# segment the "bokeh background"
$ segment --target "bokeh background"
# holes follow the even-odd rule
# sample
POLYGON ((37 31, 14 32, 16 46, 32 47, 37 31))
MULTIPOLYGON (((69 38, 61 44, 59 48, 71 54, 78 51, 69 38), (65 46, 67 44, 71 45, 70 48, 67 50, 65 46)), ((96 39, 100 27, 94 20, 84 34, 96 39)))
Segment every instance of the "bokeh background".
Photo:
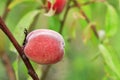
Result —
MULTIPOLYGON (((120 16, 120 0, 75 0, 81 5, 81 9, 77 8, 79 7, 74 6, 74 0, 70 4, 66 3, 70 6, 72 6, 67 14, 67 16, 64 22, 62 33, 63 36, 65 40, 65 54, 63 60, 56 64, 53 64, 50 68, 47 75, 45 80, 120 80, 120 33, 119 35, 120 30, 120 26, 119 22, 120 16), (91 25, 95 25, 96 30, 100 38, 96 38, 96 37, 92 29, 91 30, 91 25), (84 17, 81 13, 81 10, 86 14, 90 21, 91 22, 87 23, 84 17)), ((34 30, 35 29, 40 29, 45 28, 54 30, 58 32, 59 32, 61 25, 61 19, 63 22, 66 9, 67 5, 61 14, 57 14, 59 15, 47 16, 45 15, 46 11, 45 8, 42 8, 44 4, 44 0, 0 0, 0 16, 3 17, 4 21, 19 43, 22 45, 22 44, 24 37, 24 29, 26 28, 30 31, 34 30)), ((8 71, 7 73, 6 66, 4 60, 4 54, 6 54, 8 58, 8 60, 11 64, 14 70, 17 80, 32 80, 29 76, 27 72, 27 70, 23 62, 9 40, 0 29, 0 56, 1 54, 0 63, 0 80, 9 80, 8 71)), ((39 77, 41 77, 42 73, 42 69, 46 67, 46 65, 39 65, 31 61, 31 62, 39 77)))

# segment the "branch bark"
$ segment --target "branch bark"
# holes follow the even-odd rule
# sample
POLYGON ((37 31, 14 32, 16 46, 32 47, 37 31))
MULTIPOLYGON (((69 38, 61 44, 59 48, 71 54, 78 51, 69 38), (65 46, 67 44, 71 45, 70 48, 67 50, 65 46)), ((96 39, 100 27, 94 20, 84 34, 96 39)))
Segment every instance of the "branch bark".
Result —
MULTIPOLYGON (((81 15, 83 16, 87 23, 90 23, 91 22, 85 13, 81 8, 81 4, 79 3, 75 0, 73 0, 74 3, 76 7, 78 7, 80 10, 81 15)), ((97 39, 99 39, 99 34, 98 36, 97 30, 95 25, 91 25, 91 28, 97 39)))
POLYGON ((26 66, 28 70, 28 74, 34 79, 32 80, 39 80, 39 79, 36 73, 31 64, 29 60, 24 53, 23 49, 18 43, 10 31, 5 24, 1 17, 0 18, 0 28, 7 36, 14 46, 18 52, 26 66))

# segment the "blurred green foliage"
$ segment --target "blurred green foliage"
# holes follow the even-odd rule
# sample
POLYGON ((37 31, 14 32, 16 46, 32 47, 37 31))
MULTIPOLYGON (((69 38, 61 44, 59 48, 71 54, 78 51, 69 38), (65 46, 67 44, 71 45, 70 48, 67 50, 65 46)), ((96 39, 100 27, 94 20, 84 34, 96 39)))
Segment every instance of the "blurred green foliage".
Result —
MULTIPOLYGON (((85 13, 90 20, 91 21, 89 24, 85 21, 84 17, 80 14, 80 10, 76 7, 71 8, 67 15, 67 17, 65 21, 63 32, 62 34, 65 40, 66 44, 65 49, 65 53, 66 53, 64 58, 63 61, 53 65, 50 70, 47 77, 48 80, 120 80, 120 42, 119 44, 120 38, 120 34, 119 36, 120 28, 119 20, 120 18, 120 0, 92 0, 96 2, 85 5, 82 6, 82 8, 85 13), (98 33, 101 39, 101 40, 97 39, 90 27, 93 23, 96 27, 98 32, 101 31, 105 33, 106 34, 100 33, 98 33)), ((60 28, 61 24, 61 20, 63 19, 66 9, 60 14, 49 17, 44 15, 46 13, 44 9, 41 9, 42 4, 41 0, 11 0, 11 1, 10 5, 7 5, 9 9, 9 11, 5 20, 6 23, 8 27, 14 35, 18 42, 22 45, 22 42, 24 38, 24 30, 25 28, 33 30, 36 29, 42 28, 46 28, 54 30, 58 32, 60 28), (35 23, 33 26, 33 22, 35 23), (33 21, 36 20, 35 22, 33 21)), ((21 59, 17 56, 18 54, 11 44, 9 40, 6 41, 7 44, 3 44, 3 32, 2 34, 0 30, 0 49, 2 49, 1 46, 6 46, 5 49, 10 58, 12 64, 16 74, 17 78, 17 79, 22 80, 31 80, 31 79, 27 73, 27 70, 24 64, 21 59), (17 55, 15 56, 13 58, 13 55, 17 55)), ((3 64, 2 65, 2 60, 0 60, 0 80, 9 80, 7 76, 7 74, 3 64)), ((0 16, 4 16, 5 7, 7 3, 8 0, 0 0, 0 16)), ((43 65, 38 65, 34 63, 32 63, 40 78, 41 74, 41 66, 43 65)), ((77 0, 81 4, 92 1, 90 0, 77 0)), ((73 3, 69 4, 72 5, 73 3)))

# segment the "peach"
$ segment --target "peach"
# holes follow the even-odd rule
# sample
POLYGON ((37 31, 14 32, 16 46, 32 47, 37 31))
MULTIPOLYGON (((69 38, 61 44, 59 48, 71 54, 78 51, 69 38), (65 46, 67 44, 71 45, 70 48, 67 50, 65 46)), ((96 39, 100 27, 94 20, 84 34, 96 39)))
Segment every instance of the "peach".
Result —
POLYGON ((26 43, 24 49, 25 54, 28 58, 37 63, 42 64, 52 64, 56 63, 61 60, 64 54, 64 40, 62 36, 58 33, 52 30, 44 29, 37 29, 39 30, 35 30, 29 33, 26 38, 26 43))
POLYGON ((55 9, 55 14, 58 14, 62 12, 65 6, 67 1, 65 0, 55 0, 55 4, 54 2, 53 7, 52 5, 50 1, 51 0, 48 0, 47 4, 48 2, 48 10, 50 10, 51 6, 54 11, 55 9))

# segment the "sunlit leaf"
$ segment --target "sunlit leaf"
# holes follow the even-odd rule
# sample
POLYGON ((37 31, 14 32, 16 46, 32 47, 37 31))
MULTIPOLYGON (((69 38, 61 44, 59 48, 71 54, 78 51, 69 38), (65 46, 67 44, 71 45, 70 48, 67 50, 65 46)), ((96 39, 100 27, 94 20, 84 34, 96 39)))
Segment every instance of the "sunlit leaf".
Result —
POLYGON ((0 16, 2 16, 5 8, 5 3, 6 5, 7 0, 0 0, 0 16))
POLYGON ((10 9, 14 8, 15 6, 25 1, 35 1, 33 0, 13 0, 8 7, 10 9))
POLYGON ((120 10, 120 0, 119 1, 119 12, 120 10))
POLYGON ((120 79, 120 69, 119 71, 120 64, 119 59, 117 55, 118 54, 116 54, 112 51, 109 50, 105 45, 101 44, 100 43, 99 48, 101 53, 103 58, 104 58, 104 60, 106 64, 113 73, 120 79))
POLYGON ((91 21, 92 16, 91 12, 92 14, 92 10, 89 5, 84 7, 83 8, 83 9, 85 13, 89 20, 90 19, 91 21))
POLYGON ((107 7, 106 19, 105 23, 106 21, 106 25, 105 28, 107 36, 110 37, 114 35, 117 31, 118 25, 118 15, 115 9, 112 5, 106 3, 107 7))
POLYGON ((30 2, 27 1, 25 1, 17 5, 11 10, 9 12, 6 19, 6 23, 10 30, 13 31, 18 23, 24 15, 25 15, 29 12, 35 10, 39 5, 39 4, 33 1, 28 1, 30 2))

